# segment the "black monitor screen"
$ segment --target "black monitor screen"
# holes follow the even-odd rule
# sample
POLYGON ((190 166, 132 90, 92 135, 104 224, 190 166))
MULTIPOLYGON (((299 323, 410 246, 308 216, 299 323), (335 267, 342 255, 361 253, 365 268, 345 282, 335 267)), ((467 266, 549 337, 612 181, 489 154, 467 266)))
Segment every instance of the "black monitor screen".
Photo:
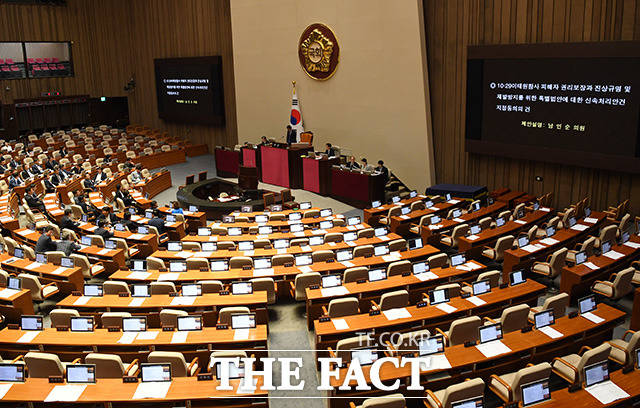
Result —
POLYGON ((467 90, 466 145, 467 151, 522 159, 543 160, 551 162, 640 173, 640 75, 640 45, 630 42, 617 43, 539 44, 469 47, 467 63, 467 90))
POLYGON ((225 115, 222 79, 222 57, 218 56, 204 57, 161 59, 154 59, 155 68, 157 101, 159 117, 168 121, 220 125, 224 124, 225 115))

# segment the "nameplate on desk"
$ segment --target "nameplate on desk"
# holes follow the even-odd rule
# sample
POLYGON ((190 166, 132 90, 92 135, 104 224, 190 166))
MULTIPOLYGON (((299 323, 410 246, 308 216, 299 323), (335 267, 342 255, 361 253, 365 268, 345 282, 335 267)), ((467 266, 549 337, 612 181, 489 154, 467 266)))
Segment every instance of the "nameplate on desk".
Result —
POLYGON ((67 326, 57 326, 56 329, 56 331, 69 331, 69 327, 67 326))
POLYGON ((319 289, 319 285, 315 284, 314 285, 310 285, 309 287, 311 290, 315 290, 319 289))
POLYGON ((525 333, 530 332, 532 331, 533 327, 532 325, 528 325, 524 326, 521 330, 521 333, 525 333))
POLYGON ((229 326, 226 324, 217 324, 216 327, 217 330, 227 330, 229 326))
POLYGON ((369 310, 369 315, 372 316, 380 315, 380 310, 371 310, 370 312, 369 310))
POLYGON ((163 332, 171 332, 175 330, 176 329, 172 326, 163 326, 162 329, 163 332))
POLYGON ((76 297, 82 296, 82 292, 78 291, 72 291, 71 295, 74 296, 78 296, 76 297))
POLYGON ((472 347, 476 345, 476 342, 474 341, 466 341, 464 344, 464 346, 465 348, 472 347))
POLYGON ((8 324, 7 327, 10 330, 20 330, 20 325, 16 324, 8 324))
POLYGON ((461 298, 468 298, 472 295, 470 293, 466 292, 462 292, 460 295, 461 298))
POLYGON ((159 267, 158 272, 166 272, 169 270, 166 268, 160 268, 159 267))
POLYGON ((225 291, 221 291, 217 293, 222 296, 227 295, 228 295, 231 293, 227 290, 223 290, 225 291))
POLYGON ((324 317, 320 317, 319 320, 321 322, 327 322, 331 320, 331 318, 327 316, 322 316, 324 317))
POLYGON ((62 383, 64 382, 64 378, 61 376, 49 376, 48 378, 48 382, 51 383, 62 383))
POLYGON ((577 311, 573 311, 575 312, 571 312, 568 314, 568 318, 571 319, 578 317, 578 315, 579 315, 577 311))
POLYGON ((120 330, 120 328, 116 326, 111 326, 107 328, 108 332, 119 332, 120 330))
POLYGON ((133 376, 124 376, 122 377, 123 383, 136 383, 138 382, 138 378, 133 376))
POLYGON ((508 283, 503 283, 499 285, 499 288, 502 289, 506 289, 508 287, 508 283))
POLYGON ((213 375, 210 373, 207 373, 203 374, 198 374, 197 379, 197 381, 212 381, 213 379, 213 375))
POLYGON ((418 302, 416 306, 417 308, 421 308, 426 307, 429 305, 428 302, 424 301, 422 302, 418 302))
POLYGON ((362 284, 367 282, 367 280, 365 279, 357 279, 356 282, 358 284, 362 284))
POLYGON ((118 295, 120 297, 129 297, 129 293, 125 292, 119 292, 118 295))

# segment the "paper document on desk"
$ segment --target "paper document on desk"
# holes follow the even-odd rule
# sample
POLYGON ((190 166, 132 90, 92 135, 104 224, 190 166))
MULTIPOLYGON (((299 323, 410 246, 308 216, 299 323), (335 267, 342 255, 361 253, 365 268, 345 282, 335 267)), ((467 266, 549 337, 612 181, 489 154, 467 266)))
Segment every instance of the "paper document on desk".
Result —
POLYGON ((325 235, 327 232, 327 230, 323 229, 318 229, 314 231, 311 233, 314 235, 325 235))
POLYGON ((10 389, 12 385, 13 384, 10 383, 6 384, 0 384, 0 400, 2 400, 6 394, 10 389))
POLYGON ((165 398, 171 385, 171 382, 143 382, 139 383, 133 396, 132 399, 146 399, 150 398, 157 399, 161 399, 165 398))
POLYGON ((547 237, 548 238, 541 239, 540 242, 541 243, 545 245, 554 245, 558 243, 559 243, 559 241, 553 238, 547 237))
POLYGON ((74 301, 73 305, 83 305, 87 304, 90 301, 91 297, 87 296, 80 296, 79 298, 74 301))
POLYGON ((136 337, 137 340, 155 340, 158 334, 158 331, 146 331, 142 332, 138 332, 137 336, 136 337))
POLYGON ((328 245, 332 247, 336 246, 338 244, 335 242, 328 242, 328 245))
POLYGON ((385 262, 393 262, 397 260, 401 259, 401 256, 396 254, 389 254, 387 255, 383 255, 382 258, 385 262))
POLYGON ((173 273, 160 273, 157 279, 157 281, 171 281, 178 280, 180 275, 180 273, 175 273, 171 272, 173 273))
POLYGON ((301 245, 300 248, 301 251, 304 252, 312 252, 312 248, 308 245, 301 245))
POLYGON ((396 308, 392 309, 386 310, 382 312, 384 315, 388 320, 393 320, 406 318, 410 318, 411 316, 410 312, 405 308, 396 308))
POLYGON ((272 268, 263 268, 261 269, 254 269, 253 274, 254 277, 260 277, 273 276, 274 274, 274 269, 272 268))
POLYGON ((472 234, 472 235, 467 236, 466 238, 471 241, 477 240, 480 237, 477 235, 472 234))
POLYGON ((458 223, 462 223, 466 221, 460 218, 453 218, 452 220, 458 223))
POLYGON ((342 296, 350 293, 348 289, 346 287, 342 286, 335 286, 337 287, 325 288, 321 288, 321 293, 323 297, 342 296))
POLYGON ((117 343, 124 344, 131 344, 135 340, 138 333, 139 332, 124 332, 120 338, 117 342, 117 343))
POLYGON ((526 221, 520 220, 514 220, 515 223, 523 225, 526 224, 526 221))
POLYGON ((483 266, 471 261, 467 262, 465 264, 470 270, 474 270, 482 268, 483 266))
POLYGON ((379 236, 378 238, 379 240, 385 242, 383 241, 388 241, 391 239, 386 235, 382 236, 379 236))
POLYGON ((436 279, 440 278, 434 273, 430 271, 428 271, 426 272, 420 273, 416 275, 414 275, 417 279, 424 282, 425 281, 436 279))
POLYGON ((356 230, 356 227, 354 226, 347 226, 347 230, 352 231, 356 230))
POLYGON ((194 254, 191 252, 185 251, 181 251, 176 253, 175 254, 176 257, 185 258, 185 259, 193 256, 194 254))
POLYGON ((460 200, 452 199, 448 201, 447 202, 447 203, 452 204, 456 204, 460 202, 460 200))
POLYGON ((533 244, 529 244, 520 248, 521 249, 527 252, 531 253, 536 251, 539 250, 539 247, 533 244))
POLYGON ((33 270, 43 265, 44 264, 42 264, 38 262, 33 262, 26 266, 25 265, 25 269, 32 270, 33 270))
POLYGON ((345 330, 349 329, 349 326, 345 320, 346 319, 332 319, 332 322, 336 330, 345 330))
POLYGON ((194 304, 196 296, 175 296, 177 297, 173 297, 170 303, 170 305, 174 306, 179 305, 189 306, 194 304))
POLYGON ((213 255, 213 252, 211 251, 198 251, 193 253, 193 257, 204 258, 208 258, 213 255))
POLYGON ((144 297, 140 297, 138 298, 133 298, 130 302, 128 306, 131 307, 140 307, 144 303, 145 299, 144 297))
POLYGON ((303 266, 298 267, 299 271, 305 273, 311 272, 313 271, 311 267, 307 265, 303 266))
POLYGON ((28 343, 32 342, 35 338, 40 332, 41 331, 29 331, 21 336, 17 341, 19 343, 28 343))
POLYGON ((586 262, 581 265, 583 265, 587 267, 592 270, 600 269, 599 268, 599 267, 591 262, 586 262))
POLYGON ((569 229, 580 231, 584 231, 589 228, 587 225, 581 224, 575 224, 569 229))
POLYGON ((604 321, 605 319, 598 316, 590 312, 585 313, 581 314, 581 316, 592 322, 596 324, 598 324, 604 321))
POLYGON ((455 268, 459 270, 467 271, 471 271, 472 269, 466 265, 464 264, 462 264, 455 267, 455 268))
POLYGON ((152 274, 148 272, 132 272, 126 277, 129 279, 134 279, 143 280, 147 278, 152 274))
POLYGON ((53 271, 49 273, 58 275, 62 274, 62 273, 67 271, 67 268, 65 267, 58 267, 53 271))
POLYGON ((585 392, 586 391, 603 404, 609 404, 616 400, 623 399, 630 397, 628 393, 611 381, 610 380, 601 383, 590 386, 585 388, 585 392))
POLYGON ((537 330, 541 332, 549 337, 553 339, 559 338, 563 336, 563 334, 550 326, 546 326, 537 330))
POLYGON ((236 391, 237 394, 251 394, 255 393, 258 380, 255 378, 253 379, 252 384, 247 382, 246 378, 242 378, 239 383, 238 387, 236 391))
POLYGON ((97 252, 97 254, 102 255, 107 255, 111 250, 106 248, 104 249, 102 249, 97 252))
POLYGON ((444 353, 440 354, 430 355, 430 360, 428 366, 425 368, 428 370, 439 370, 448 369, 452 368, 450 363, 444 353))
POLYGON ((342 261, 340 262, 343 266, 347 267, 351 267, 355 266, 352 262, 348 261, 342 261))
POLYGON ((605 254, 603 255, 611 259, 616 260, 621 258, 625 256, 626 255, 613 250, 611 250, 605 254))
POLYGON ((407 220, 405 219, 409 219, 411 218, 407 215, 400 215, 399 218, 403 219, 407 220))
POLYGON ((634 242, 628 241, 622 245, 626 246, 631 247, 631 248, 636 249, 640 248, 640 244, 634 242))
POLYGON ((188 331, 177 331, 179 332, 174 332, 171 339, 171 343, 173 344, 180 343, 184 343, 187 341, 188 331))
POLYGON ((276 250, 278 255, 286 254, 287 253, 287 249, 285 248, 279 248, 276 250))
POLYGON ((73 402, 78 400, 88 385, 84 384, 68 384, 66 385, 56 385, 50 392, 47 396, 44 401, 47 402, 57 402, 61 401, 68 402, 73 402))
POLYGON ((0 298, 8 299, 9 298, 20 292, 19 290, 9 289, 10 288, 6 288, 1 290, 0 291, 0 298))
POLYGON ((512 350, 499 340, 495 340, 489 342, 480 344, 475 347, 484 355, 484 356, 488 358, 507 353, 512 350))
POLYGON ((135 234, 131 234, 128 238, 132 240, 139 240, 143 239, 145 235, 143 234, 133 233, 135 234))
POLYGON ((596 223, 599 220, 596 218, 590 217, 586 217, 585 219, 584 217, 584 222, 586 222, 592 224, 596 223))
POLYGON ((486 301, 476 296, 471 296, 465 299, 470 302, 476 306, 480 306, 486 304, 486 301))
POLYGON ((209 242, 214 242, 218 241, 218 237, 216 236, 209 236, 207 240, 209 242))
POLYGON ((250 329, 235 329, 234 332, 234 341, 237 341, 248 340, 249 336, 250 329))
POLYGON ((446 303, 439 303, 441 304, 437 304, 435 307, 444 312, 448 314, 449 314, 457 310, 457 308, 446 303))

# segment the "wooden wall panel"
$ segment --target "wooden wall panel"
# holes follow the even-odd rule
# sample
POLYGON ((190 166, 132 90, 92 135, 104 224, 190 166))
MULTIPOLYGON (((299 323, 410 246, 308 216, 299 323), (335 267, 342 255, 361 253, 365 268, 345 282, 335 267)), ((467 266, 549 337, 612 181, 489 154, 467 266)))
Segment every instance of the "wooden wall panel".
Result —
POLYGON ((172 134, 189 138, 197 143, 207 143, 211 148, 218 144, 231 146, 237 143, 237 135, 230 10, 229 0, 67 0, 67 5, 61 7, 0 4, 0 40, 5 41, 72 41, 75 77, 0 81, 0 102, 10 103, 15 99, 40 96, 42 91, 59 90, 65 95, 86 94, 93 96, 129 96, 130 122, 142 124, 165 130, 172 134), (225 96, 226 126, 182 125, 164 122, 158 119, 153 62, 153 58, 223 55, 223 85, 225 96), (123 88, 133 74, 138 85, 134 91, 126 92, 123 88))
POLYGON ((601 209, 630 197, 634 213, 640 212, 640 177, 621 172, 607 171, 532 161, 523 161, 465 153, 464 133, 466 82, 466 50, 468 45, 512 44, 521 43, 640 40, 640 0, 424 0, 425 24, 431 97, 436 174, 437 182, 486 185, 490 190, 505 186, 538 194, 550 191, 555 193, 555 206, 565 206, 588 195, 592 197, 592 207, 601 209), (544 177, 542 182, 534 181, 537 175, 544 177))

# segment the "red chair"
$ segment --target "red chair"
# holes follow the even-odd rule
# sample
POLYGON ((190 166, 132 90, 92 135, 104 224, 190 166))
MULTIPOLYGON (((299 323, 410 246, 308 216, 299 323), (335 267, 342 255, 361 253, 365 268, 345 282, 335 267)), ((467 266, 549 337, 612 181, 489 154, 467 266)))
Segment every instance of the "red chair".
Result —
POLYGON ((44 64, 40 67, 42 71, 49 71, 49 67, 45 64, 44 64))
POLYGON ((49 58, 44 58, 43 61, 45 63, 50 63, 51 61, 51 59, 49 58))
POLYGON ((64 70, 65 68, 66 67, 62 64, 57 64, 57 69, 60 70, 64 70))
POLYGON ((4 59, 1 59, 0 57, 0 65, 4 64, 4 59))
POLYGON ((54 57, 53 59, 52 57, 52 62, 54 63, 58 63, 59 61, 59 59, 54 57))
POLYGON ((34 58, 28 58, 27 62, 29 63, 27 64, 34 64, 35 62, 34 58))
POLYGON ((20 67, 19 67, 16 65, 12 65, 11 68, 12 71, 20 71, 20 67))
POLYGON ((50 64, 48 65, 50 70, 57 70, 57 65, 55 64, 50 64))
POLYGON ((42 59, 43 58, 36 58, 35 61, 36 63, 41 64, 43 62, 42 59))
POLYGON ((10 72, 10 67, 6 66, 3 66, 1 70, 4 72, 10 72))
POLYGON ((207 171, 201 171, 203 172, 199 172, 198 176, 198 180, 201 181, 203 181, 207 179, 207 171))
POLYGON ((7 58, 5 61, 5 63, 10 65, 14 63, 14 62, 11 58, 7 58))

